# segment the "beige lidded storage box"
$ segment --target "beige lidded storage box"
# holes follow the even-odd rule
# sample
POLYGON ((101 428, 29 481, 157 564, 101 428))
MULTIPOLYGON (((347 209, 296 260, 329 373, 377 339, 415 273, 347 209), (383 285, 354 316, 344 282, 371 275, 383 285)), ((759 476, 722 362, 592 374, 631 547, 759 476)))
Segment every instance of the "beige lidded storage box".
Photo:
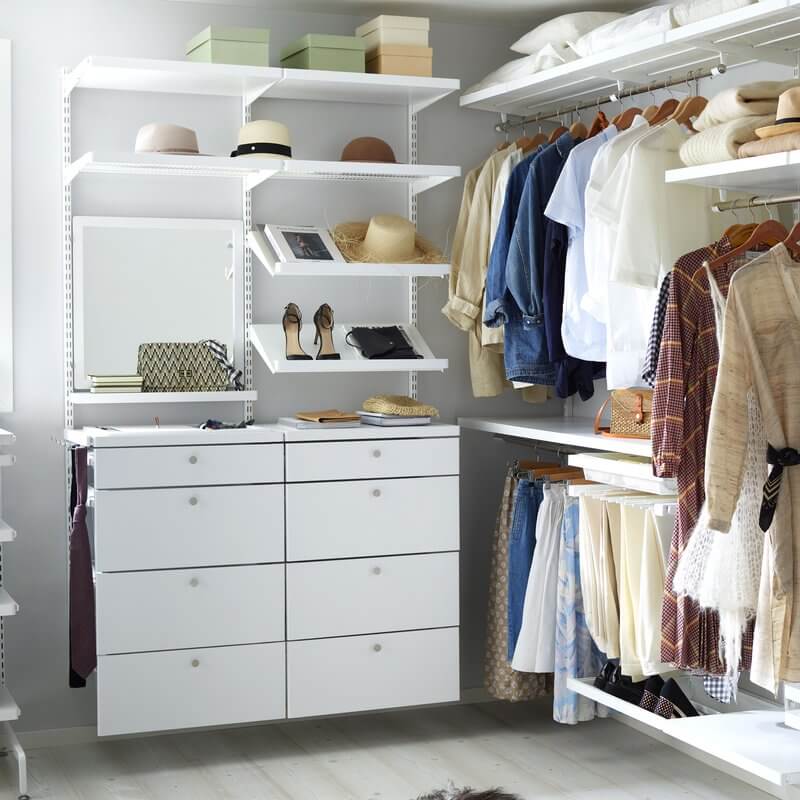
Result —
POLYGON ((356 28, 355 34, 364 40, 369 59, 378 47, 384 45, 405 45, 421 47, 428 47, 429 43, 428 39, 430 23, 428 18, 390 15, 381 15, 356 28))
POLYGON ((399 45, 381 45, 372 53, 368 57, 365 70, 370 73, 431 77, 433 73, 432 68, 433 49, 426 47, 399 45))
POLYGON ((186 44, 185 52, 188 60, 209 63, 222 63, 261 67, 269 66, 269 43, 270 29, 209 26, 194 37, 186 44))

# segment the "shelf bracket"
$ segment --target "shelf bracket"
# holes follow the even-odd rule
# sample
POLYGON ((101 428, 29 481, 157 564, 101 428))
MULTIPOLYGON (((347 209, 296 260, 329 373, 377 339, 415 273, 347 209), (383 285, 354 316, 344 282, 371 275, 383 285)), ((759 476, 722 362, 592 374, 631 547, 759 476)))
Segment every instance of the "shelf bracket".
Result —
POLYGON ((68 96, 76 88, 85 73, 91 64, 91 57, 87 57, 82 60, 75 68, 65 74, 63 78, 63 92, 68 96))
POLYGON ((69 185, 86 166, 93 161, 93 153, 90 152, 85 154, 65 168, 64 181, 66 185, 69 185))
POLYGON ((267 82, 255 88, 249 89, 245 89, 243 92, 243 102, 246 108, 253 104, 252 103, 268 94, 271 89, 283 80, 283 75, 281 77, 267 82))
POLYGON ((244 178, 246 190, 251 191, 262 183, 275 175, 282 170, 279 168, 274 169, 262 169, 244 178))
POLYGON ((762 47, 753 47, 728 41, 715 42, 704 40, 699 40, 689 42, 697 50, 710 52, 719 54, 722 62, 727 64, 729 59, 724 56, 730 56, 747 61, 762 61, 775 64, 780 64, 792 67, 796 66, 796 54, 792 51, 779 48, 766 46, 762 47))

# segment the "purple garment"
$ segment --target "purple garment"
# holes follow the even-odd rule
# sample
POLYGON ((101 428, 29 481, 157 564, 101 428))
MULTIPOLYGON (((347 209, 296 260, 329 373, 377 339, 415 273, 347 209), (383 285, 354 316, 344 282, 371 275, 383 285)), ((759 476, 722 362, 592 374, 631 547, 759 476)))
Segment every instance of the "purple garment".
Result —
POLYGON ((75 448, 72 455, 73 477, 71 498, 72 520, 69 542, 69 625, 70 647, 70 686, 76 688, 85 685, 85 680, 95 669, 97 664, 96 647, 95 599, 90 541, 86 521, 86 502, 88 485, 87 472, 87 448, 75 448))

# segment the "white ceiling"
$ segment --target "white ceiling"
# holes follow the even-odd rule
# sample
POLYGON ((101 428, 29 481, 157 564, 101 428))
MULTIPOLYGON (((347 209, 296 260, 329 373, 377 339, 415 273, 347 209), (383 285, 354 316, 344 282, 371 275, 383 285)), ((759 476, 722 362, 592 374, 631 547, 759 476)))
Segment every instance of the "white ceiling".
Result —
MULTIPOLYGON (((307 11, 361 15, 386 13, 416 15, 423 14, 434 18, 465 22, 474 21, 505 23, 541 20, 571 11, 588 10, 611 10, 626 11, 646 5, 646 0, 379 0, 276 0, 198 0, 218 5, 231 5, 300 11, 307 11)), ((178 0, 184 2, 199 2, 196 0, 178 0)))

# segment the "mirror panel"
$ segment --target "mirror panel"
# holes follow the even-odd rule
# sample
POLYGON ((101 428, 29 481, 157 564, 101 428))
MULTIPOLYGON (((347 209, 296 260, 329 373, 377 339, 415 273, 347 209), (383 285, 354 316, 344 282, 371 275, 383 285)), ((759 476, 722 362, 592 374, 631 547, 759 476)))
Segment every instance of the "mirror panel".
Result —
POLYGON ((204 220, 96 217, 74 217, 73 222, 74 263, 74 359, 76 391, 90 388, 90 374, 135 374, 139 345, 148 342, 194 342, 213 338, 226 345, 229 356, 240 369, 243 365, 243 230, 239 220, 204 220))

